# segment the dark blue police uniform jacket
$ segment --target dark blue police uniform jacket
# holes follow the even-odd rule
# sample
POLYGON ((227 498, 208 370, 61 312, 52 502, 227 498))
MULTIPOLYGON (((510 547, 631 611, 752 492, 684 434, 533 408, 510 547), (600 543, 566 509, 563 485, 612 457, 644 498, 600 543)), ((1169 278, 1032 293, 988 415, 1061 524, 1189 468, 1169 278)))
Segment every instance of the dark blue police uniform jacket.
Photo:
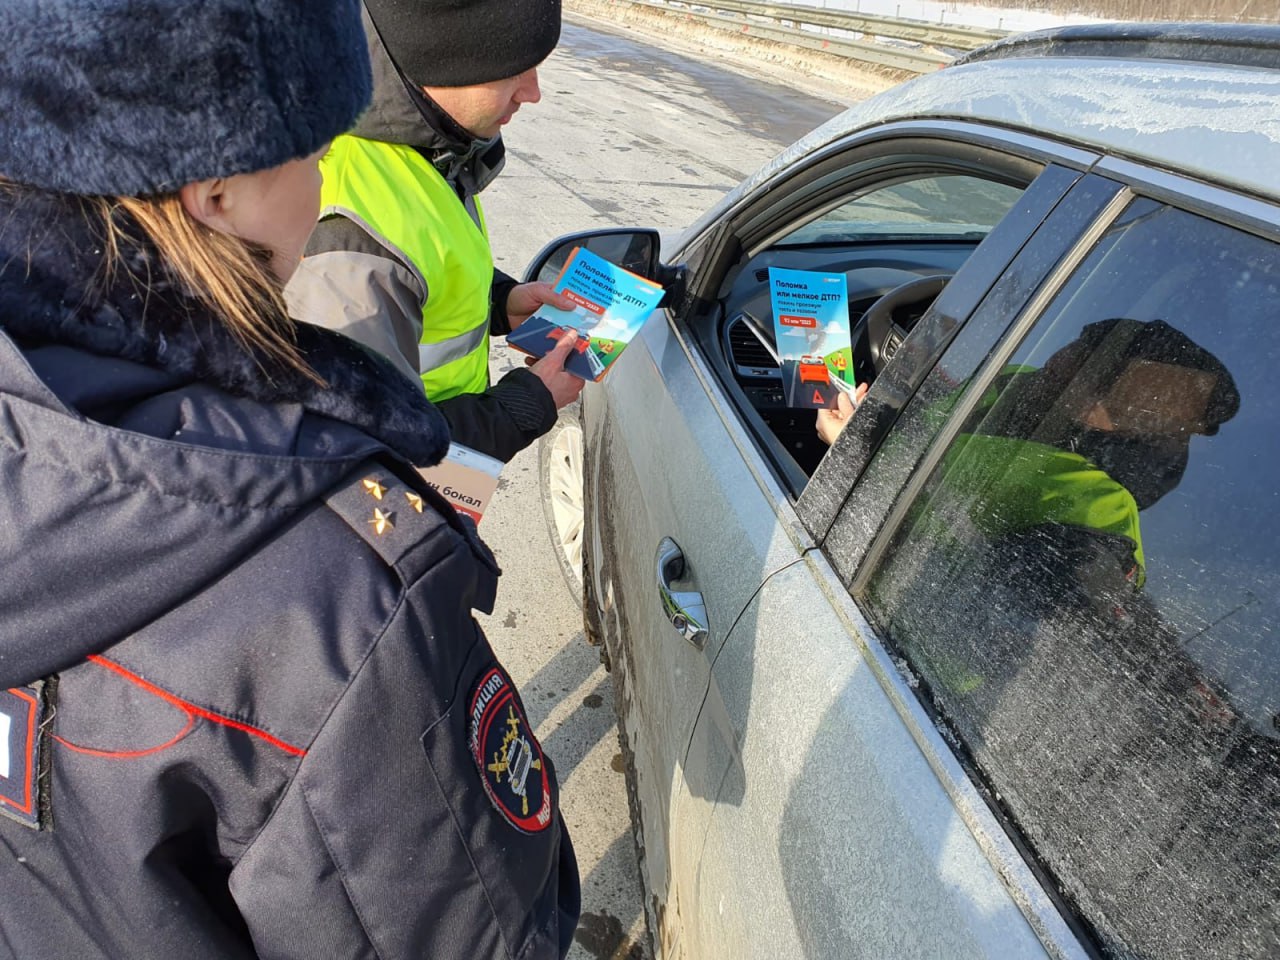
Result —
POLYGON ((329 331, 300 328, 297 347, 327 385, 249 355, 204 309, 165 280, 145 242, 125 249, 127 270, 106 278, 97 268, 101 249, 67 199, 0 194, 0 688, 0 890, 0 955, 23 958, 458 957, 560 958, 567 950, 578 915, 578 876, 551 765, 535 738, 522 702, 471 614, 491 610, 498 571, 490 553, 408 464, 438 460, 448 440, 441 417, 387 362, 329 331), (127 279, 150 268, 153 280, 143 288, 127 279))

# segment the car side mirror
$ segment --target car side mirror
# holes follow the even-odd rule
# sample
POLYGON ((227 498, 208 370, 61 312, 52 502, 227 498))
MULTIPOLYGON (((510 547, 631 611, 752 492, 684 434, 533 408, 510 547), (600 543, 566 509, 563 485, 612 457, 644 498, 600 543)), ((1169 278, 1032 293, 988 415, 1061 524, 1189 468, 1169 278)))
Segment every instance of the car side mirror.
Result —
POLYGON ((569 234, 556 239, 543 248, 526 269, 523 278, 524 282, 540 281, 555 283, 573 249, 580 246, 620 267, 664 285, 670 271, 660 264, 660 238, 657 230, 645 229, 614 228, 569 234))

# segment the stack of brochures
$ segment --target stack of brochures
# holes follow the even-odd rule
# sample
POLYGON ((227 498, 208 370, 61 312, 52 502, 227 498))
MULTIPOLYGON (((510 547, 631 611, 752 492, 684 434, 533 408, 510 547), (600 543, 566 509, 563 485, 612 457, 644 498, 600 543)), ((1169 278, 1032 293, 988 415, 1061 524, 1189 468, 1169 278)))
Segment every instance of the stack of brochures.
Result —
POLYGON ((660 285, 621 268, 579 246, 572 252, 554 287, 575 303, 574 310, 562 310, 545 304, 507 336, 508 345, 537 357, 545 356, 570 330, 579 336, 565 364, 565 369, 587 381, 600 381, 661 300, 664 292, 660 285))
POLYGON ((418 470, 426 482, 452 504, 457 512, 471 518, 478 524, 497 485, 503 462, 459 444, 451 443, 444 459, 438 465, 418 470))

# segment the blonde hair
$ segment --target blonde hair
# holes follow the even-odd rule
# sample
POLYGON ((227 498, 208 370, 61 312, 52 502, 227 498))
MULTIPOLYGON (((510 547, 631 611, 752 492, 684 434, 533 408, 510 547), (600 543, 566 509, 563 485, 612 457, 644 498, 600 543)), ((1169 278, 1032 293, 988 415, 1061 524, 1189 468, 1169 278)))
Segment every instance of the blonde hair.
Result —
MULTIPOLYGON (((123 249, 137 244, 121 221, 120 212, 139 227, 160 254, 165 267, 186 293, 211 310, 249 353, 264 354, 322 384, 323 380, 311 369, 297 349, 293 321, 288 317, 281 283, 269 269, 270 251, 202 224, 187 213, 177 192, 148 197, 86 197, 104 231, 104 279, 108 282, 124 261, 123 249)), ((134 282, 147 283, 148 277, 133 277, 134 282)))

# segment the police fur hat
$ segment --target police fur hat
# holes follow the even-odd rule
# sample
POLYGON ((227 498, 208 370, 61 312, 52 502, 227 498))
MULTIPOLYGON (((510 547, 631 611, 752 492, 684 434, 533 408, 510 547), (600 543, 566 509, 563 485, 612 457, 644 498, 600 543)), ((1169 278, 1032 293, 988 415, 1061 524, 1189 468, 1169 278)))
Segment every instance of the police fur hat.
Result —
POLYGON ((414 85, 446 87, 473 85, 513 77, 541 63, 558 44, 561 26, 561 0, 365 0, 365 5, 383 43, 398 68, 414 85))
POLYGON ((134 196, 171 191, 189 182, 268 168, 313 153, 352 124, 371 97, 370 69, 357 0, 4 0, 0 5, 0 117, 0 176, 25 184, 68 193, 134 196))

